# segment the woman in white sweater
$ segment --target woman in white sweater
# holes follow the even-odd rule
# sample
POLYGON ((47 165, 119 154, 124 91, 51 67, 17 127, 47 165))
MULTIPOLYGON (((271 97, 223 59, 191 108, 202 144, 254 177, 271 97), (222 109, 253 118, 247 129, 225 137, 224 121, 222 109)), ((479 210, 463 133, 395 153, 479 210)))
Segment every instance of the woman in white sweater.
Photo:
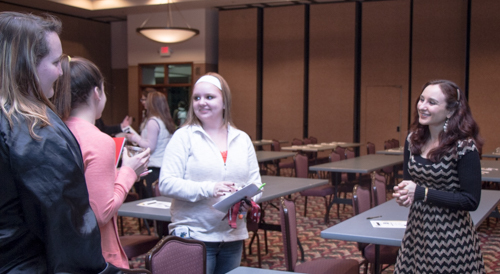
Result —
MULTIPOLYGON (((229 88, 225 80, 219 75, 215 73, 209 73, 200 78, 195 84, 186 122, 182 128, 178 129, 167 146, 160 175, 160 191, 163 195, 174 198, 171 209, 172 221, 169 227, 170 233, 174 235, 188 237, 205 242, 207 249, 207 273, 226 273, 240 265, 242 250, 242 241, 248 237, 246 226, 246 218, 237 220, 237 228, 230 227, 224 213, 215 209, 211 206, 238 189, 251 183, 261 185, 259 169, 254 148, 249 136, 232 125, 230 109, 231 105, 231 96, 229 88)), ((260 198, 260 194, 253 197, 254 200, 260 198)), ((250 208, 245 205, 243 211, 250 208)))

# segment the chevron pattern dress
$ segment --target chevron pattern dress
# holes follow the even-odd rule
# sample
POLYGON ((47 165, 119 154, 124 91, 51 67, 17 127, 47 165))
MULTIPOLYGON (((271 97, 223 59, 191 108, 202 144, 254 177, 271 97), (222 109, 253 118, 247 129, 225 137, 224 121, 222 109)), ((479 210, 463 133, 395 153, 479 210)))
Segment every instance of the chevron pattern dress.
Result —
MULTIPOLYGON (((407 226, 398 257, 394 273, 485 273, 478 235, 475 230, 469 212, 465 210, 458 210, 426 203, 420 200, 412 204, 408 218, 407 226)), ((457 150, 443 157, 440 162, 435 163, 418 155, 410 155, 408 163, 408 171, 414 182, 418 185, 432 189, 454 192, 460 189, 458 178, 457 163, 462 156, 471 151, 478 151, 473 140, 458 142, 457 150)))

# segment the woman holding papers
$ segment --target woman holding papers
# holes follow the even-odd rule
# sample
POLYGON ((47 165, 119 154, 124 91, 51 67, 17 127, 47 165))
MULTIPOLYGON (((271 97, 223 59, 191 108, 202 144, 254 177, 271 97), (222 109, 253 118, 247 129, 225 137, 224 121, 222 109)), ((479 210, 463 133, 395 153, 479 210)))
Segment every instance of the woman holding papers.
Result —
POLYGON ((141 128, 141 135, 131 133, 126 135, 126 136, 129 141, 137 143, 141 147, 151 149, 151 155, 148 169, 153 171, 145 177, 146 186, 141 186, 139 181, 139 183, 135 185, 141 189, 142 198, 146 198, 153 197, 153 192, 152 185, 159 177, 161 167, 166 147, 172 136, 176 128, 176 127, 170 114, 167 98, 163 93, 156 91, 148 91, 144 102, 144 106, 147 112, 146 115, 146 119, 141 128))
POLYGON ((394 196, 399 204, 410 207, 406 231, 393 273, 485 273, 484 265, 480 248, 480 243, 469 212, 478 209, 481 193, 481 172, 479 152, 482 146, 482 141, 479 135, 479 129, 473 118, 464 94, 455 83, 444 80, 436 80, 426 84, 416 104, 416 111, 413 124, 405 144, 404 165, 404 180, 394 188, 394 196))
MULTIPOLYGON (((167 146, 160 175, 160 191, 163 195, 174 198, 171 209, 172 222, 169 227, 171 234, 193 238, 205 242, 207 249, 207 273, 226 273, 240 265, 242 250, 242 241, 248 237, 245 218, 236 220, 237 228, 230 228, 226 214, 213 208, 214 204, 244 186, 253 183, 260 187, 261 181, 254 147, 248 135, 234 127, 231 118, 231 93, 225 80, 219 75, 215 73, 209 73, 200 78, 194 86, 191 103, 184 126, 178 129, 167 146)), ((244 202, 244 211, 250 209, 244 202)), ((261 193, 252 198, 259 199, 261 193)))
POLYGON ((149 149, 133 157, 129 157, 126 151, 122 154, 122 165, 118 172, 115 166, 115 144, 112 138, 95 127, 94 123, 101 115, 106 103, 106 96, 103 83, 104 79, 98 68, 91 62, 83 58, 70 58, 64 55, 61 61, 63 75, 58 82, 55 98, 56 106, 63 119, 76 138, 81 148, 84 164, 84 169, 91 207, 95 213, 101 234, 101 242, 102 252, 105 260, 116 266, 123 268, 129 268, 128 260, 120 244, 117 228, 117 212, 134 183, 147 168, 149 156, 149 149))

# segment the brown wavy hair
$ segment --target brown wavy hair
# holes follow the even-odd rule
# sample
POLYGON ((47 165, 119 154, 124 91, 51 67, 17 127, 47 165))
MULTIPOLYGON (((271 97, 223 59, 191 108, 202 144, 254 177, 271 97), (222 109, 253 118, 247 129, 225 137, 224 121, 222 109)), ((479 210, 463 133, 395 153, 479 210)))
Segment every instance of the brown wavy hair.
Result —
MULTIPOLYGON (((441 131, 439 135, 439 145, 428 153, 428 157, 431 161, 436 162, 440 159, 447 153, 455 149, 457 141, 470 138, 474 139, 478 151, 481 152, 483 141, 479 134, 479 128, 473 117, 465 95, 459 87, 453 82, 446 80, 434 80, 427 83, 423 86, 422 91, 427 87, 433 85, 438 85, 445 96, 446 104, 446 109, 453 112, 452 116, 448 119, 447 132, 441 131)), ((418 110, 417 106, 420 99, 419 97, 415 104, 414 120, 411 126, 411 132, 413 132, 410 139, 411 143, 410 149, 413 154, 420 154, 423 147, 430 137, 430 132, 428 126, 420 124, 418 110)))
POLYGON ((171 135, 176 131, 176 126, 170 114, 170 110, 166 96, 162 93, 157 91, 150 91, 147 95, 146 103, 147 109, 147 118, 156 117, 160 118, 163 122, 166 128, 171 135))

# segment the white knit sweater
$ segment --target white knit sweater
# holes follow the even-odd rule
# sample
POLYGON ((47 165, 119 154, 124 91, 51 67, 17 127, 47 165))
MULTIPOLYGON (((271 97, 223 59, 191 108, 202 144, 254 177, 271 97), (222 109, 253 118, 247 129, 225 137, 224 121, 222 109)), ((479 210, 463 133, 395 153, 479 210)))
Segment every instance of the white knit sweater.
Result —
MULTIPOLYGON (((260 186, 261 180, 258 164, 253 144, 247 134, 230 126, 228 132, 228 151, 226 165, 218 148, 201 126, 193 125, 180 128, 175 132, 166 149, 160 175, 160 191, 162 195, 174 198, 171 209, 172 221, 169 227, 170 231, 179 226, 185 226, 189 228, 191 238, 207 242, 227 242, 241 240, 248 238, 248 233, 246 227, 245 218, 237 220, 237 229, 232 229, 228 224, 227 219, 222 220, 225 214, 213 208, 212 205, 224 198, 213 198, 213 191, 216 182, 225 181, 234 182, 238 188, 254 182, 260 186)), ((252 198, 256 201, 263 194, 258 194, 252 198)))

